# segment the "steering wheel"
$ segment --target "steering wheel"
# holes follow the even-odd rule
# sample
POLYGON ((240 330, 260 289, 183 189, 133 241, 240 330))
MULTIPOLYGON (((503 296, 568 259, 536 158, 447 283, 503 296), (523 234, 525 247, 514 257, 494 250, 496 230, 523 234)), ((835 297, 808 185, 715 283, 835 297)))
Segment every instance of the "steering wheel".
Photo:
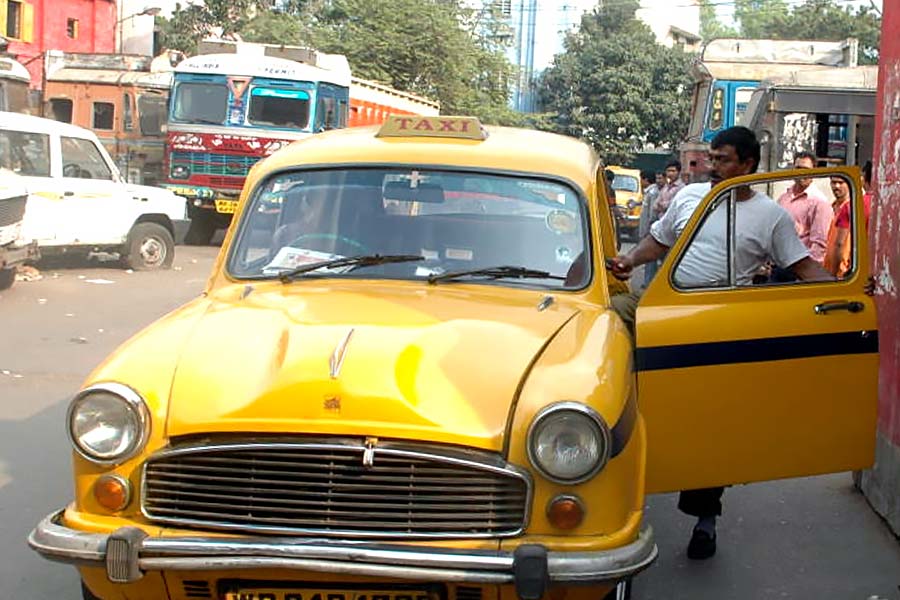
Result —
POLYGON ((81 170, 80 166, 74 163, 70 163, 68 164, 64 164, 63 169, 63 176, 77 178, 81 177, 81 170))
POLYGON ((371 249, 364 244, 356 240, 341 235, 328 233, 312 233, 310 234, 303 234, 293 240, 289 245, 292 246, 296 246, 298 242, 305 240, 313 240, 317 239, 322 240, 331 240, 338 241, 358 249, 361 254, 372 254, 371 249))

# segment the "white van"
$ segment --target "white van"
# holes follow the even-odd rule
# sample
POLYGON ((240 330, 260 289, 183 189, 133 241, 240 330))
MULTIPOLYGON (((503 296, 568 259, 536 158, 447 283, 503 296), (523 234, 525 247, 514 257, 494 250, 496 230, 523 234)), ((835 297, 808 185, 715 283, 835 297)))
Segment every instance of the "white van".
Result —
POLYGON ((29 195, 23 227, 23 237, 37 241, 43 255, 59 252, 111 252, 119 254, 125 266, 138 270, 169 268, 174 258, 175 242, 187 228, 186 200, 166 190, 126 183, 95 134, 83 128, 48 119, 0 111, 0 165, 23 176, 29 195))

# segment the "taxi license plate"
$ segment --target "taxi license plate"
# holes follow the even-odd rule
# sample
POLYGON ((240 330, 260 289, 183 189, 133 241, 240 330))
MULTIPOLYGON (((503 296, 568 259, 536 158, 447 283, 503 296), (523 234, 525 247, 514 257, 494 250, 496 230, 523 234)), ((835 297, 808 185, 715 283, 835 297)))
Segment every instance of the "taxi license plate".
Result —
POLYGON ((237 200, 215 199, 215 206, 217 213, 229 214, 233 214, 237 208, 238 202, 237 200))
POLYGON ((250 587, 227 591, 222 600, 439 600, 438 594, 419 590, 389 591, 376 591, 329 589, 279 588, 250 587))

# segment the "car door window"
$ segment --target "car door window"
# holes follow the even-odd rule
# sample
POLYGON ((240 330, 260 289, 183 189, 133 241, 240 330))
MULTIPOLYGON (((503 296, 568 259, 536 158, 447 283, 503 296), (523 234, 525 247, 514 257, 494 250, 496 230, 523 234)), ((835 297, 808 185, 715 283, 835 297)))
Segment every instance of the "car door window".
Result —
POLYGON ((49 177, 50 173, 49 135, 43 134, 5 130, 1 130, 0 135, 0 166, 24 176, 49 177))
POLYGON ((112 171, 97 147, 92 141, 79 138, 61 137, 61 149, 63 168, 63 176, 68 177, 85 179, 112 180, 112 171))
POLYGON ((854 214, 852 195, 860 185, 845 175, 777 180, 750 187, 733 189, 723 194, 707 207, 699 226, 677 261, 673 274, 673 284, 681 291, 766 285, 784 285, 799 283, 791 266, 808 256, 838 279, 851 277, 857 264, 854 225, 859 216, 854 214))

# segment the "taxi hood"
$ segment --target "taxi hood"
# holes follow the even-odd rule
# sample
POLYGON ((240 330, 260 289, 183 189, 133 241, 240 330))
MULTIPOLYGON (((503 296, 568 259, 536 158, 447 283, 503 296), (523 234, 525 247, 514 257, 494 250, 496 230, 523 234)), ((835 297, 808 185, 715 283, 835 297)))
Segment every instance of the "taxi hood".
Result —
POLYGON ((546 344, 577 311, 576 307, 555 301, 547 310, 538 310, 543 293, 492 286, 432 286, 381 285, 370 281, 320 287, 308 283, 289 285, 230 286, 214 293, 211 302, 182 349, 171 391, 167 427, 167 436, 219 433, 253 433, 373 436, 458 444, 498 451, 502 449, 504 431, 519 385, 546 344))

